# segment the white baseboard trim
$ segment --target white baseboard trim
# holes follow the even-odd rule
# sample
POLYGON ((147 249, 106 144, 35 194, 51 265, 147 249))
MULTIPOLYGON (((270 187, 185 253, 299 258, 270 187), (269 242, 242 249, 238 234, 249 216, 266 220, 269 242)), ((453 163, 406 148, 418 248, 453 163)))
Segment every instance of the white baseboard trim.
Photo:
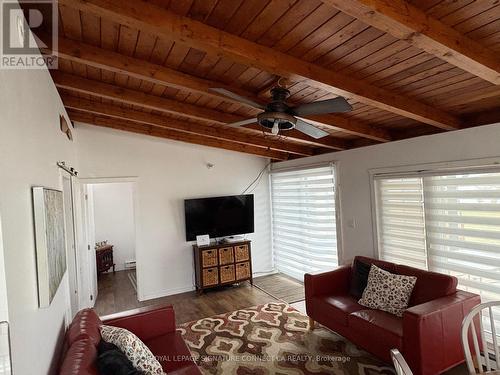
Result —
MULTIPOLYGON (((144 301, 164 297, 181 293, 183 293, 196 290, 194 286, 187 286, 183 287, 175 288, 161 290, 151 293, 147 293, 143 295, 138 295, 138 301, 144 301)), ((278 273, 277 269, 269 272, 259 273, 253 273, 253 278, 264 276, 266 276, 278 273)))
POLYGON ((195 286, 185 286, 187 287, 182 287, 176 288, 166 289, 151 293, 147 293, 138 297, 139 302, 140 301, 144 301, 168 296, 176 294, 183 293, 195 290, 195 286))

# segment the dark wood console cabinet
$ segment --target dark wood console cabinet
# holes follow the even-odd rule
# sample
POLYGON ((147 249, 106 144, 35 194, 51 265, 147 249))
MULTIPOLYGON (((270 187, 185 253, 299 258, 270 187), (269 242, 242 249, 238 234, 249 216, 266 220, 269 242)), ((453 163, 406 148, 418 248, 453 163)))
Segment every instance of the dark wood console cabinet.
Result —
POLYGON ((111 268, 113 269, 113 274, 115 271, 115 267, 113 255, 113 245, 106 245, 96 249, 96 259, 97 273, 98 275, 107 271, 111 268))
POLYGON ((200 293, 205 289, 242 282, 248 280, 253 286, 251 255, 251 241, 241 241, 241 242, 218 244, 200 247, 193 245, 194 258, 195 262, 196 290, 200 293))

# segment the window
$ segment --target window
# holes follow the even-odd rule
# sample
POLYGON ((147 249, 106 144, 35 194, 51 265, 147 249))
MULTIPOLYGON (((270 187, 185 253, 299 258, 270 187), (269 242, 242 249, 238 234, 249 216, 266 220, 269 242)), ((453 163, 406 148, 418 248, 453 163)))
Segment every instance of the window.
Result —
POLYGON ((410 176, 402 178, 375 178, 379 254, 381 258, 455 276, 459 279, 460 288, 482 295, 482 301, 500 300, 500 172, 463 172, 454 174, 410 176))
POLYGON ((337 253, 335 172, 334 165, 279 172, 272 172, 271 177, 273 248, 276 268, 281 272, 302 281, 305 273, 330 269, 338 264, 337 253))

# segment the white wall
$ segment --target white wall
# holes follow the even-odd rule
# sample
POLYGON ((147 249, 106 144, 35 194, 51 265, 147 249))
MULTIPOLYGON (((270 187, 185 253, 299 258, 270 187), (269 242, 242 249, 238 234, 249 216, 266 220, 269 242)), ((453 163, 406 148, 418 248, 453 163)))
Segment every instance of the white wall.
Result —
POLYGON ((133 183, 129 182, 122 183, 107 183, 90 185, 93 192, 95 239, 96 242, 106 241, 114 246, 113 253, 116 271, 125 269, 125 262, 135 260, 135 229, 134 212, 133 189, 133 183))
POLYGON ((410 170, 414 165, 431 163, 460 161, 474 159, 494 157, 500 157, 500 124, 456 131, 356 149, 327 154, 273 164, 273 169, 301 166, 330 161, 337 161, 337 173, 340 191, 342 246, 340 263, 347 263, 356 255, 374 256, 374 239, 372 217, 370 179, 369 170, 379 168, 388 168, 406 166, 410 170), (349 227, 348 223, 354 219, 356 223, 355 228, 349 227))
POLYGON ((61 336, 69 306, 69 289, 66 274, 49 308, 38 309, 36 262, 34 238, 31 187, 35 185, 61 189, 61 174, 55 162, 63 160, 76 168, 74 146, 77 139, 76 131, 74 131, 75 142, 70 142, 59 129, 59 114, 66 114, 48 71, 43 70, 27 71, 10 71, 0 70, 0 209, 4 246, 10 320, 11 324, 14 373, 18 375, 46 374, 50 372, 54 353, 58 352, 61 336))
MULTIPOLYGON (((240 194, 267 164, 266 159, 240 153, 193 145, 81 124, 77 124, 79 136, 78 151, 80 162, 81 178, 137 177, 136 194, 137 243, 136 254, 138 273, 139 298, 146 299, 193 290, 193 261, 191 244, 185 241, 183 200, 187 198, 240 194), (206 168, 207 162, 216 165, 213 169, 206 168)), ((255 233, 247 237, 252 240, 253 272, 271 271, 272 257, 270 243, 269 195, 267 172, 255 192, 255 233)))

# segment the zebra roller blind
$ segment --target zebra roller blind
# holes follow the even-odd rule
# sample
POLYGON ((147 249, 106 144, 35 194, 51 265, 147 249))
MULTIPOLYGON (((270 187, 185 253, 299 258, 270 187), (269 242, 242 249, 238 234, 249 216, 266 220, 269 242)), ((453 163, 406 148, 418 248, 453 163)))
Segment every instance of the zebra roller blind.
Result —
POLYGON ((462 289, 480 294, 483 301, 500 300, 500 172, 479 173, 475 172, 462 173, 411 177, 396 179, 380 179, 376 181, 378 244, 380 257, 386 259, 456 276, 462 289))
POLYGON ((338 264, 337 248, 335 172, 334 164, 322 167, 317 167, 290 171, 272 172, 271 177, 273 248, 276 268, 281 272, 302 281, 305 273, 318 271, 332 268, 338 264))
POLYGON ((376 182, 378 239, 379 243, 379 255, 382 259, 392 262, 426 269, 427 265, 424 210, 422 178, 396 178, 394 179, 381 179, 376 182))

